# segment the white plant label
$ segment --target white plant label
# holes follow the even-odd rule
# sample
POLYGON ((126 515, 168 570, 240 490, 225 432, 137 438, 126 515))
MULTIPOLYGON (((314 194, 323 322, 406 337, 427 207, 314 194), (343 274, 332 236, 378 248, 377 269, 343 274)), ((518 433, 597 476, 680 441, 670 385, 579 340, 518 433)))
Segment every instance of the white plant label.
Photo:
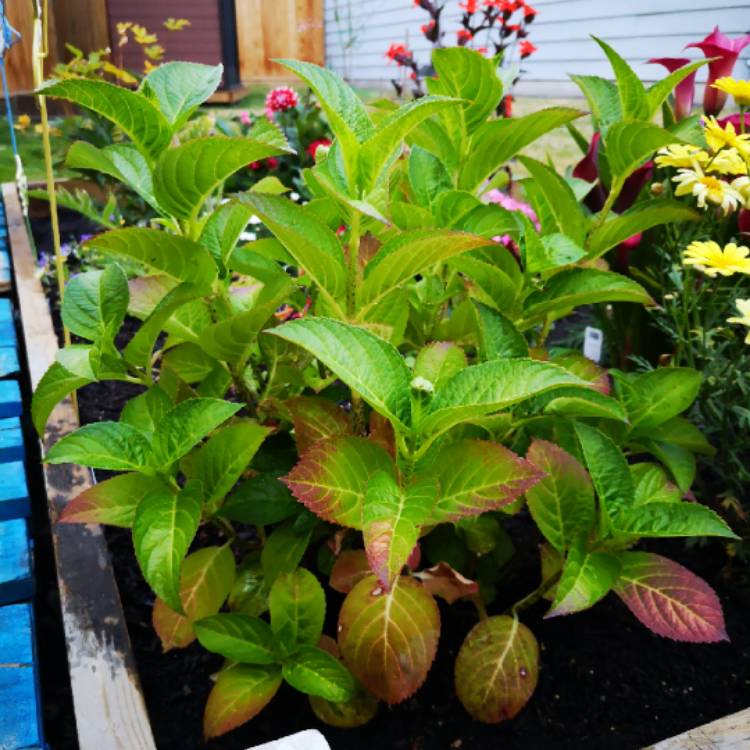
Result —
POLYGON ((583 354, 587 358, 597 363, 601 361, 603 341, 603 332, 598 328, 586 326, 584 333, 583 354))

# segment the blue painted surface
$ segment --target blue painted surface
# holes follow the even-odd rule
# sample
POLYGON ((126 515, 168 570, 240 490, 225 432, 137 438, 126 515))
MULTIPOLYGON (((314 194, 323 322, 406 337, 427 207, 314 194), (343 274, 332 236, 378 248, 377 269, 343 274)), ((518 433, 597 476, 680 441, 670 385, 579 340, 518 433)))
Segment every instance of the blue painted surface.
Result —
POLYGON ((15 462, 0 464, 0 521, 16 518, 26 517, 30 515, 30 506, 23 462, 15 462))
POLYGON ((24 460, 25 454, 21 424, 19 417, 10 417, 12 418, 0 419, 0 463, 12 461, 20 461, 24 460))
POLYGON ((15 325, 10 298, 0 298, 0 346, 16 346, 17 342, 16 337, 15 325))
POLYGON ((0 381, 0 418, 4 418, 17 416, 21 416, 22 412, 22 406, 20 390, 18 383, 14 381, 7 380, 5 381, 0 381))
POLYGON ((25 519, 15 519, 7 521, 0 522, 0 604, 10 604, 30 599, 33 593, 31 556, 31 547, 28 535, 27 523, 25 519))
POLYGON ((17 750, 42 747, 41 713, 38 701, 38 673, 33 638, 33 616, 30 604, 0 607, 0 699, 2 707, 0 711, 0 750, 17 750))
POLYGON ((19 373, 19 363, 17 353, 15 346, 10 346, 4 347, 0 346, 0 378, 19 373))

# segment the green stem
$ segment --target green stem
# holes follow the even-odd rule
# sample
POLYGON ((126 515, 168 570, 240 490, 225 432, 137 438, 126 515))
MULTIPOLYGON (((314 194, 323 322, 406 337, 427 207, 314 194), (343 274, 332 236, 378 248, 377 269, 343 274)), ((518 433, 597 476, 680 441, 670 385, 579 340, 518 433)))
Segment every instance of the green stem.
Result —
POLYGON ((558 581, 561 574, 557 573, 545 581, 536 589, 528 595, 517 602, 508 610, 508 614, 514 615, 523 610, 533 605, 547 593, 558 581))
POLYGON ((357 293, 360 279, 359 256, 360 234, 360 214, 354 210, 351 215, 350 228, 350 234, 348 246, 348 261, 347 316, 351 320, 355 317, 357 293))

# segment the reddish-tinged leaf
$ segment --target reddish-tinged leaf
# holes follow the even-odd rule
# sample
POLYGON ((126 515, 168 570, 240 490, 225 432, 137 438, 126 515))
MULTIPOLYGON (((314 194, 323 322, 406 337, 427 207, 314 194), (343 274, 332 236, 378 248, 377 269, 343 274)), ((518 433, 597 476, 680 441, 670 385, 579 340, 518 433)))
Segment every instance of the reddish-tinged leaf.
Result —
POLYGON ((497 723, 515 717, 529 700, 537 684, 539 652, 538 645, 533 633, 516 618, 505 616, 495 616, 480 622, 470 631, 460 649, 455 665, 455 683, 457 695, 471 716, 486 723, 497 723))
POLYGON ((440 597, 450 604, 463 597, 471 596, 478 593, 479 589, 478 583, 465 577, 454 569, 446 562, 441 562, 432 567, 412 575, 422 581, 424 587, 431 595, 440 597))
POLYGON ((144 496, 165 486, 158 479, 135 473, 128 473, 118 475, 98 483, 78 495, 66 505, 58 521, 65 523, 97 523, 128 528, 132 527, 137 505, 144 496))
POLYGON ((363 438, 353 437, 340 437, 319 441, 306 452, 294 468, 283 480, 297 499, 311 511, 324 520, 355 528, 361 528, 363 503, 369 477, 379 469, 395 477, 395 470, 391 458, 383 448, 363 438))
POLYGON ((395 433, 391 422, 386 418, 374 411, 371 411, 369 419, 369 439, 382 447, 388 452, 391 457, 395 458, 395 433))
POLYGON ((302 454, 315 443, 323 439, 351 434, 351 427, 348 415, 335 403, 325 398, 300 396, 289 400, 285 404, 292 416, 298 453, 302 454))
POLYGON ((527 504, 534 520, 542 533, 554 548, 563 553, 578 537, 592 527, 595 515, 595 500, 592 482, 584 467, 571 455, 555 444, 541 439, 534 439, 527 453, 527 459, 547 474, 526 493, 527 504))
POLYGON ((182 566, 180 580, 180 597, 185 615, 179 614, 170 608, 160 598, 156 599, 152 615, 153 625, 160 639, 165 652, 173 648, 182 648, 190 644, 195 638, 192 623, 197 620, 217 613, 230 593, 234 581, 236 569, 233 553, 228 546, 218 547, 214 546, 200 549, 186 557, 182 566))
POLYGON ((553 356, 551 361, 561 366, 586 381, 591 383, 595 389, 605 395, 609 395, 611 391, 611 384, 607 371, 583 355, 577 352, 566 352, 553 356))
POLYGON ((437 453, 428 470, 430 475, 437 478, 440 488, 437 502, 430 520, 431 524, 454 521, 509 505, 538 482, 544 475, 540 469, 501 445, 492 442, 479 440, 462 440, 444 446, 437 453))
POLYGON ((332 570, 329 582, 330 587, 339 592, 345 594, 349 593, 358 582, 371 574, 370 567, 364 550, 344 550, 337 558, 332 570))
POLYGON ((620 576, 615 586, 615 591, 636 617, 647 627, 659 635, 679 641, 696 642, 713 642, 728 640, 721 605, 717 595, 707 583, 682 566, 666 558, 651 553, 639 552, 625 552, 620 554, 622 568, 620 576))
POLYGON ((363 532, 366 554, 371 568, 386 589, 390 589, 391 583, 401 572, 417 542, 421 527, 429 517, 437 496, 437 483, 430 476, 403 490, 391 475, 378 471, 370 478, 363 507, 363 532))
POLYGON ((411 570, 415 570, 419 567, 421 560, 421 548, 418 542, 414 547, 409 555, 406 563, 407 567, 411 570))
POLYGON ((243 724, 253 718, 267 705, 277 692, 282 680, 281 669, 275 665, 266 666, 242 664, 234 664, 220 671, 216 682, 209 695, 204 712, 204 735, 207 740, 221 735, 243 724))
POLYGON ((440 632, 440 620, 438 608, 433 598, 420 583, 409 577, 400 577, 395 583, 390 592, 386 591, 373 575, 358 583, 347 596, 340 613, 338 641, 344 661, 352 672, 372 694, 390 704, 400 703, 415 693, 423 683, 434 659, 440 632))

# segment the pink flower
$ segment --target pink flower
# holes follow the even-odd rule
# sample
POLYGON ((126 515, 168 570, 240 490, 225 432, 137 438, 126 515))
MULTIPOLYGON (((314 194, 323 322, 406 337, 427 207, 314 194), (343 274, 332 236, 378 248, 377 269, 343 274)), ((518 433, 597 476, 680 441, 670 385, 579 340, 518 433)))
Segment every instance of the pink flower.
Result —
MULTIPOLYGON (((519 211, 526 215, 533 223, 538 231, 540 228, 540 224, 536 215, 533 209, 528 203, 515 199, 511 196, 496 189, 492 189, 485 195, 490 202, 497 204, 509 211, 519 211)), ((503 237, 499 240, 505 244, 503 237)))
POLYGON ((314 161, 318 148, 323 147, 328 147, 331 145, 331 141, 328 139, 319 139, 313 141, 307 146, 306 151, 314 161))
POLYGON ((265 98, 265 111, 266 115, 269 119, 273 119, 274 112, 284 111, 296 107, 298 102, 298 94, 292 87, 281 87, 270 90, 265 98))
POLYGON ((248 111, 242 111, 239 115, 239 120, 242 125, 248 126, 252 124, 252 120, 248 111))
POLYGON ((727 97, 727 93, 714 88, 712 84, 720 77, 731 76, 737 59, 740 53, 750 42, 750 33, 733 40, 720 32, 717 25, 713 32, 701 41, 688 44, 685 48, 694 47, 700 49, 707 58, 720 58, 709 63, 709 71, 704 96, 703 107, 706 115, 715 116, 721 112, 727 97))
MULTIPOLYGON (((727 124, 731 123, 734 127, 736 132, 741 132, 741 121, 739 113, 736 113, 717 120, 717 122, 720 127, 725 128, 727 124)), ((745 131, 750 133, 750 113, 745 113, 745 131)))
MULTIPOLYGON (((675 119, 679 121, 689 116, 692 110, 694 98, 696 71, 689 75, 679 84, 675 87, 675 105, 674 109, 675 119)), ((688 58, 675 58, 665 57, 663 58, 654 58, 647 61, 651 64, 659 64, 663 66, 671 73, 688 64, 692 61, 688 58)))

